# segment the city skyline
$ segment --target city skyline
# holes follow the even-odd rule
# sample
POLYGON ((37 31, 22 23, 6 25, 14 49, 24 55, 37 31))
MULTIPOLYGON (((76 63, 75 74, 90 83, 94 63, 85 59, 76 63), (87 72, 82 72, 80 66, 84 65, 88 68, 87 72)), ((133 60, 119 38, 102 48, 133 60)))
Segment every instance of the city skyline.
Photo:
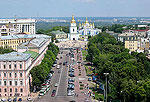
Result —
POLYGON ((22 0, 4 0, 6 1, 1 1, 0 8, 2 10, 2 14, 0 17, 1 18, 5 18, 14 17, 16 14, 18 18, 19 17, 69 17, 73 14, 77 17, 86 17, 84 16, 91 17, 150 17, 150 14, 147 13, 150 8, 148 4, 150 4, 150 1, 148 0, 142 0, 144 1, 136 0, 128 0, 124 1, 116 0, 106 0, 108 1, 102 0, 56 0, 58 1, 52 0, 45 0, 44 2, 41 0, 31 0, 27 2, 28 1, 22 0))

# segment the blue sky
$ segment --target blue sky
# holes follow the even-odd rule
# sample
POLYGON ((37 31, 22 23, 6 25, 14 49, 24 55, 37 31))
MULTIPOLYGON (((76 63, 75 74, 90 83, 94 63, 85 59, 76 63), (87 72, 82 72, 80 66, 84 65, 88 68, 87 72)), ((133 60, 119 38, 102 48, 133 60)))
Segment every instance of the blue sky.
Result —
POLYGON ((150 0, 2 0, 4 1, 1 0, 0 7, 0 18, 7 17, 13 17, 16 15, 19 17, 63 17, 70 17, 73 13, 75 16, 82 17, 86 17, 84 16, 91 17, 125 17, 150 17, 150 0))

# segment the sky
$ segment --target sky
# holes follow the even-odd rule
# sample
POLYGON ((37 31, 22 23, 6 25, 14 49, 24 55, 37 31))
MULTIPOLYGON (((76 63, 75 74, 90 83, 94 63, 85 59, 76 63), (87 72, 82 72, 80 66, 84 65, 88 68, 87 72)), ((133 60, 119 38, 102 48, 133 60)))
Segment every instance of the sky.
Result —
POLYGON ((73 13, 76 17, 150 17, 150 0, 1 0, 0 7, 0 18, 5 18, 14 17, 15 15, 18 17, 71 17, 73 13))

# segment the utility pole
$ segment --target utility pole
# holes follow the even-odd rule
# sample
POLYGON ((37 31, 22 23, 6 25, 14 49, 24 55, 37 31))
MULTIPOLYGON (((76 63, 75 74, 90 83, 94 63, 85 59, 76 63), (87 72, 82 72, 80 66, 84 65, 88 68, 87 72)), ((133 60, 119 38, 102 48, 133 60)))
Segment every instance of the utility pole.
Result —
POLYGON ((104 102, 107 102, 107 75, 109 75, 109 73, 104 73, 104 74, 106 77, 106 82, 105 95, 106 101, 104 102))

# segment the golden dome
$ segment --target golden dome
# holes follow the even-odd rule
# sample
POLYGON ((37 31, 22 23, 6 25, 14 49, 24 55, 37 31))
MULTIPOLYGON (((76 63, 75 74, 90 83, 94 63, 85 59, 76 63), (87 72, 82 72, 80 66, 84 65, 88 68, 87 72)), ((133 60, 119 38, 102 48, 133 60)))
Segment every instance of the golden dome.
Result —
POLYGON ((89 24, 88 19, 87 21, 87 16, 86 19, 85 24, 89 24))
POLYGON ((71 23, 76 23, 75 18, 74 20, 74 15, 72 15, 72 19, 71 23))

